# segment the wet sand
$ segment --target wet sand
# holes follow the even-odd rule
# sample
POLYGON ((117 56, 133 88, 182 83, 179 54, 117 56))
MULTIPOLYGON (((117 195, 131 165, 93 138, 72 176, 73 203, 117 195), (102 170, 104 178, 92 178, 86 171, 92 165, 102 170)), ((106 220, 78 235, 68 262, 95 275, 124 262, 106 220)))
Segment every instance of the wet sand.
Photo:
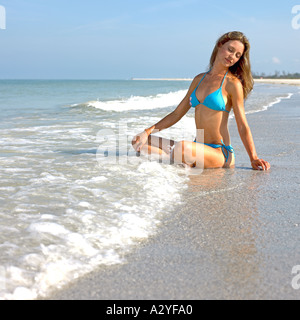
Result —
POLYGON ((226 169, 206 170, 200 175, 191 177, 188 188, 184 193, 183 204, 178 206, 172 215, 165 217, 157 235, 140 244, 135 251, 125 257, 127 263, 120 265, 104 266, 53 294, 49 299, 151 300, 249 299, 300 299, 300 291, 292 287, 293 278, 292 269, 295 265, 300 265, 300 217, 299 213, 300 157, 300 94, 295 94, 291 99, 282 101, 264 112, 249 114, 247 118, 251 128, 259 157, 269 160, 272 167, 270 171, 264 172, 251 170, 248 157, 237 132, 234 120, 230 122, 231 141, 237 156, 235 169, 226 169))

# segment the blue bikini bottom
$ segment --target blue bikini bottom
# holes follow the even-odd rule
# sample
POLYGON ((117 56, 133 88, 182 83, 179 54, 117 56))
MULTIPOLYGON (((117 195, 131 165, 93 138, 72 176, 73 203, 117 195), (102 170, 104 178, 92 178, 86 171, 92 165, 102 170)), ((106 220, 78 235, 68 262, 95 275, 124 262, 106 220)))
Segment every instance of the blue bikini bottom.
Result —
MULTIPOLYGON (((230 145, 226 146, 221 138, 221 144, 209 144, 205 143, 203 144, 211 147, 214 148, 221 148, 224 156, 226 160, 225 162, 229 161, 228 160, 229 154, 229 152, 233 154, 235 156, 234 150, 232 146, 230 145), (225 151, 226 149, 226 153, 225 151)), ((193 141, 199 143, 200 143, 195 140, 193 141)))

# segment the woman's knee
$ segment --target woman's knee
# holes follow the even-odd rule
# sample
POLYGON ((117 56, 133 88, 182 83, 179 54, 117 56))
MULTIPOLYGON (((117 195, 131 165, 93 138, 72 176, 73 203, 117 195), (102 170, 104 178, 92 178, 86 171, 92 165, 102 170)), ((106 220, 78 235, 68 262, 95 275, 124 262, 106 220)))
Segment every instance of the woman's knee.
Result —
POLYGON ((188 141, 180 141, 176 143, 173 150, 173 158, 176 162, 180 162, 185 163, 189 165, 193 164, 195 161, 195 157, 193 154, 193 147, 192 142, 188 141))

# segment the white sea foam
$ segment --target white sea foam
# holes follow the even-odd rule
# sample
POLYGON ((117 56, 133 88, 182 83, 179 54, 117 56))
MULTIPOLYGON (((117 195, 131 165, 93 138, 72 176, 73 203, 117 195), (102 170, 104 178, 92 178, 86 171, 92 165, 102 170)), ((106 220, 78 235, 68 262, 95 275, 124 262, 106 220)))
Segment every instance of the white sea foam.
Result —
MULTIPOLYGON (((110 265, 124 262, 128 252, 142 241, 156 233, 163 217, 173 211, 176 204, 181 202, 182 190, 187 187, 187 171, 141 157, 127 156, 126 152, 121 153, 121 163, 111 162, 105 157, 97 159, 95 152, 86 152, 98 149, 99 143, 97 132, 103 127, 117 129, 121 115, 128 128, 122 128, 124 135, 135 135, 140 127, 144 127, 160 120, 160 110, 154 113, 150 110, 178 105, 185 94, 185 89, 173 92, 145 97, 140 94, 124 100, 96 101, 84 105, 114 112, 95 116, 96 112, 66 108, 60 109, 53 113, 52 107, 45 111, 41 119, 35 110, 30 114, 22 114, 19 108, 10 124, 6 121, 1 121, 0 194, 1 207, 0 246, 1 267, 0 272, 0 299, 32 299, 50 294, 53 288, 59 288, 103 264, 110 265), (136 117, 119 111, 144 110, 136 117)), ((262 111, 291 96, 286 89, 278 93, 278 88, 266 91, 262 85, 259 98, 248 108, 247 113, 262 111)), ((161 136, 179 139, 193 139, 195 134, 195 121, 190 112, 174 126, 160 133, 161 136)), ((89 96, 99 96, 97 92, 92 92, 89 96)), ((80 101, 77 95, 75 101, 80 101)))
MULTIPOLYGON (((69 177, 60 170, 60 166, 50 168, 36 168, 36 178, 29 179, 26 185, 13 195, 8 197, 15 203, 11 213, 18 212, 16 224, 18 228, 5 228, 2 234, 11 245, 7 247, 1 247, 3 257, 14 256, 9 266, 5 267, 6 283, 6 289, 3 293, 0 289, 0 299, 31 299, 49 294, 52 288, 61 287, 80 276, 93 270, 97 265, 104 264, 109 265, 123 262, 125 253, 140 241, 147 238, 155 232, 160 222, 160 216, 168 213, 176 203, 180 203, 180 195, 187 177, 178 175, 176 168, 155 162, 144 161, 122 166, 107 164, 104 159, 97 171, 91 167, 95 160, 85 164, 86 170, 82 172, 80 180, 69 177), (25 241, 28 248, 19 257, 18 252, 25 241)), ((3 217, 9 219, 9 204, 2 209, 8 214, 3 217)), ((15 171, 15 178, 20 179, 21 171, 15 171)))
MULTIPOLYGON (((181 90, 176 92, 171 92, 167 94, 159 94, 155 96, 149 96, 145 97, 139 96, 133 96, 127 99, 107 101, 90 101, 86 103, 82 104, 75 104, 72 106, 86 105, 84 106, 92 107, 106 111, 124 112, 131 110, 147 110, 164 108, 168 107, 177 106, 181 101, 184 97, 187 91, 185 90, 181 90)), ((287 93, 286 96, 275 97, 273 101, 265 105, 261 105, 259 108, 252 110, 247 110, 247 114, 264 111, 276 104, 281 102, 284 99, 290 99, 293 95, 293 93, 287 93)), ((251 96, 250 98, 250 104, 251 102, 251 96)), ((230 117, 233 117, 232 113, 230 117)))
POLYGON ((249 114, 265 111, 277 104, 281 102, 282 100, 286 99, 290 99, 293 95, 293 93, 289 93, 285 96, 277 97, 272 101, 265 105, 260 106, 257 110, 249 110, 245 113, 248 114, 249 114))
MULTIPOLYGON (((106 111, 111 111, 120 112, 132 110, 140 110, 155 109, 164 108, 172 106, 178 105, 184 97, 186 93, 186 90, 179 90, 181 91, 166 93, 168 94, 159 94, 155 96, 149 96, 145 97, 141 96, 133 96, 127 99, 108 101, 90 101, 84 104, 89 107, 92 107, 106 111)), ((78 106, 77 104, 72 106, 78 106)))

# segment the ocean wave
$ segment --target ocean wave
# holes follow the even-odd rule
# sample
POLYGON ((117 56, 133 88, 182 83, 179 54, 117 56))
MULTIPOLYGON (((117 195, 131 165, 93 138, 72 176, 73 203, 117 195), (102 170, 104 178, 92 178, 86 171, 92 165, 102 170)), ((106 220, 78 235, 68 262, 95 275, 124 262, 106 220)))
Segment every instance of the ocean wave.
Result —
MULTIPOLYGON (((154 96, 132 96, 126 99, 103 101, 97 100, 79 104, 73 104, 72 107, 90 107, 104 111, 124 112, 132 110, 148 110, 165 108, 169 107, 176 106, 180 103, 186 94, 187 90, 179 90, 179 91, 167 93, 168 94, 158 94, 154 96)), ((258 112, 265 111, 269 108, 279 103, 284 99, 290 99, 294 93, 287 93, 287 96, 282 96, 276 97, 271 101, 265 104, 261 104, 254 109, 252 105, 250 110, 246 110, 246 114, 250 114, 258 112)), ((233 116, 231 114, 231 119, 233 116)), ((253 103, 256 104, 257 102, 253 103)))
POLYGON ((157 109, 169 107, 178 105, 184 97, 187 91, 185 90, 178 90, 180 91, 165 93, 167 94, 158 94, 154 96, 132 96, 129 98, 119 100, 101 101, 99 100, 86 102, 86 103, 72 105, 72 107, 82 106, 91 107, 105 111, 109 111, 122 112, 132 110, 142 110, 157 109))
POLYGON ((273 100, 267 104, 262 105, 262 106, 257 109, 251 110, 246 111, 246 114, 250 114, 260 112, 265 111, 277 104, 281 102, 283 100, 287 100, 291 98, 294 94, 293 93, 289 93, 285 96, 283 96, 277 97, 273 100))
MULTIPOLYGON (((8 264, 0 267, 0 300, 31 299, 48 296, 55 290, 62 287, 102 265, 112 265, 126 262, 125 255, 140 243, 156 233, 161 222, 161 218, 174 210, 175 206, 181 203, 181 192, 187 187, 186 183, 188 178, 183 172, 179 175, 176 167, 154 161, 145 161, 137 157, 127 158, 125 154, 121 160, 122 164, 111 163, 105 158, 99 160, 99 167, 95 168, 95 159, 78 158, 76 163, 70 163, 71 167, 85 167, 79 175, 78 169, 71 171, 67 170, 64 156, 57 157, 58 163, 44 171, 46 158, 26 176, 22 173, 3 170, 4 177, 14 177, 6 182, 6 187, 2 192, 9 201, 4 207, 1 216, 4 225, 0 227, 1 234, 0 245, 2 260, 8 260, 8 264), (22 188, 9 184, 13 181, 19 181, 25 178, 27 182, 22 188), (14 222, 10 224, 12 214, 16 216, 14 222), (14 209, 9 209, 12 202, 14 209)), ((24 159, 22 165, 31 159, 24 159)))

